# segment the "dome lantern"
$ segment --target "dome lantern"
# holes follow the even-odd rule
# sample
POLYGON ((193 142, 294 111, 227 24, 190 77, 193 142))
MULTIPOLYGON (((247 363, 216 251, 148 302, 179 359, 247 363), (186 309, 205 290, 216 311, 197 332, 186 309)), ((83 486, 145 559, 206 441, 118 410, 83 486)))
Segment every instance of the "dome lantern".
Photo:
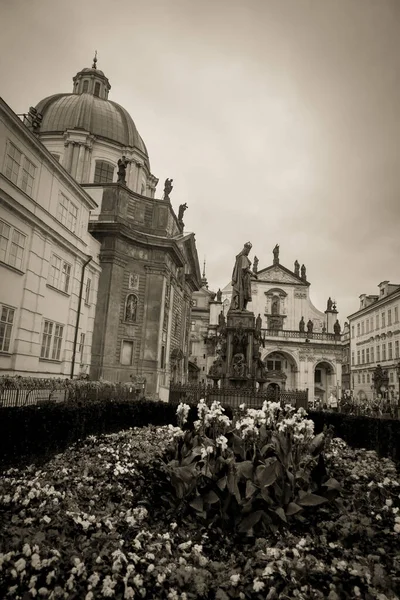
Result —
POLYGON ((78 72, 73 79, 73 94, 80 94, 87 93, 105 100, 108 100, 108 94, 111 87, 108 79, 102 70, 97 69, 97 51, 96 51, 91 68, 85 68, 78 72))

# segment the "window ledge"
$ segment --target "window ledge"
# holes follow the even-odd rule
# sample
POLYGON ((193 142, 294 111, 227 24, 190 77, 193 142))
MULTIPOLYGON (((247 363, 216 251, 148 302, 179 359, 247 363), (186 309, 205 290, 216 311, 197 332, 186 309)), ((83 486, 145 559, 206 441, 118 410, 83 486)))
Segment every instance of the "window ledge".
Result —
POLYGON ((39 362, 53 363, 57 364, 61 364, 63 362, 60 360, 53 359, 49 359, 41 357, 39 358, 39 362))
POLYGON ((48 283, 47 282, 46 287, 47 287, 57 292, 66 297, 69 297, 70 295, 70 294, 64 291, 59 289, 52 285, 48 283))
POLYGON ((3 266, 21 275, 24 275, 25 273, 25 272, 5 262, 0 260, 0 266, 3 266))
POLYGON ((7 356, 11 357, 13 354, 13 353, 8 351, 0 350, 0 356, 7 356))

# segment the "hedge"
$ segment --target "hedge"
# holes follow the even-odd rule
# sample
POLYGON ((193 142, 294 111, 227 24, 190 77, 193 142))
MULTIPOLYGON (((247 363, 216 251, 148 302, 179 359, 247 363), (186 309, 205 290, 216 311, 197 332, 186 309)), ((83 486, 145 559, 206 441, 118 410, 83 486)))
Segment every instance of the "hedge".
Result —
POLYGON ((335 436, 343 438, 352 448, 365 448, 368 450, 375 450, 379 456, 392 458, 395 462, 400 463, 400 420, 394 419, 351 415, 326 411, 309 411, 309 418, 314 421, 316 434, 323 430, 324 425, 334 427, 335 436))

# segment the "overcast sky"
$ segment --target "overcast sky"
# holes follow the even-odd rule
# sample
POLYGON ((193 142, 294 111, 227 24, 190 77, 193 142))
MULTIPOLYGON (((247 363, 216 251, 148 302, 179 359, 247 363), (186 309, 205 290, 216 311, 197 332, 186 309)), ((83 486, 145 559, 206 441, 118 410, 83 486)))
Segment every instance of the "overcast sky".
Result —
POLYGON ((259 269, 271 265, 273 246, 279 242, 281 263, 292 270, 295 259, 306 264, 312 302, 323 311, 329 295, 337 301, 341 321, 358 308, 360 293, 375 293, 381 280, 400 283, 400 0, 120 0, 115 3, 103 0, 0 0, 0 94, 18 114, 48 95, 72 91, 72 78, 81 68, 90 66, 95 48, 98 52, 98 68, 103 70, 111 82, 110 98, 129 110, 148 148, 153 174, 160 179, 157 196, 161 197, 166 176, 175 179, 171 200, 176 211, 182 202, 189 204, 185 216, 186 231, 195 231, 200 262, 207 257, 207 276, 212 289, 228 284, 235 256, 249 239, 259 260, 259 269))

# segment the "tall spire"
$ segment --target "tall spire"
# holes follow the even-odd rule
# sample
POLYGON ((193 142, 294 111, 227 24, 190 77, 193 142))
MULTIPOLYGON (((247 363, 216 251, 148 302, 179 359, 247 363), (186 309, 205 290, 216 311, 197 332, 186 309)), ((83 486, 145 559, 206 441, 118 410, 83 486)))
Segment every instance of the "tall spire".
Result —
POLYGON ((94 55, 92 67, 93 69, 97 69, 97 50, 95 50, 95 55, 94 55))
POLYGON ((202 276, 201 283, 203 287, 207 287, 208 286, 208 282, 206 276, 206 257, 204 257, 203 267, 203 271, 202 276))

